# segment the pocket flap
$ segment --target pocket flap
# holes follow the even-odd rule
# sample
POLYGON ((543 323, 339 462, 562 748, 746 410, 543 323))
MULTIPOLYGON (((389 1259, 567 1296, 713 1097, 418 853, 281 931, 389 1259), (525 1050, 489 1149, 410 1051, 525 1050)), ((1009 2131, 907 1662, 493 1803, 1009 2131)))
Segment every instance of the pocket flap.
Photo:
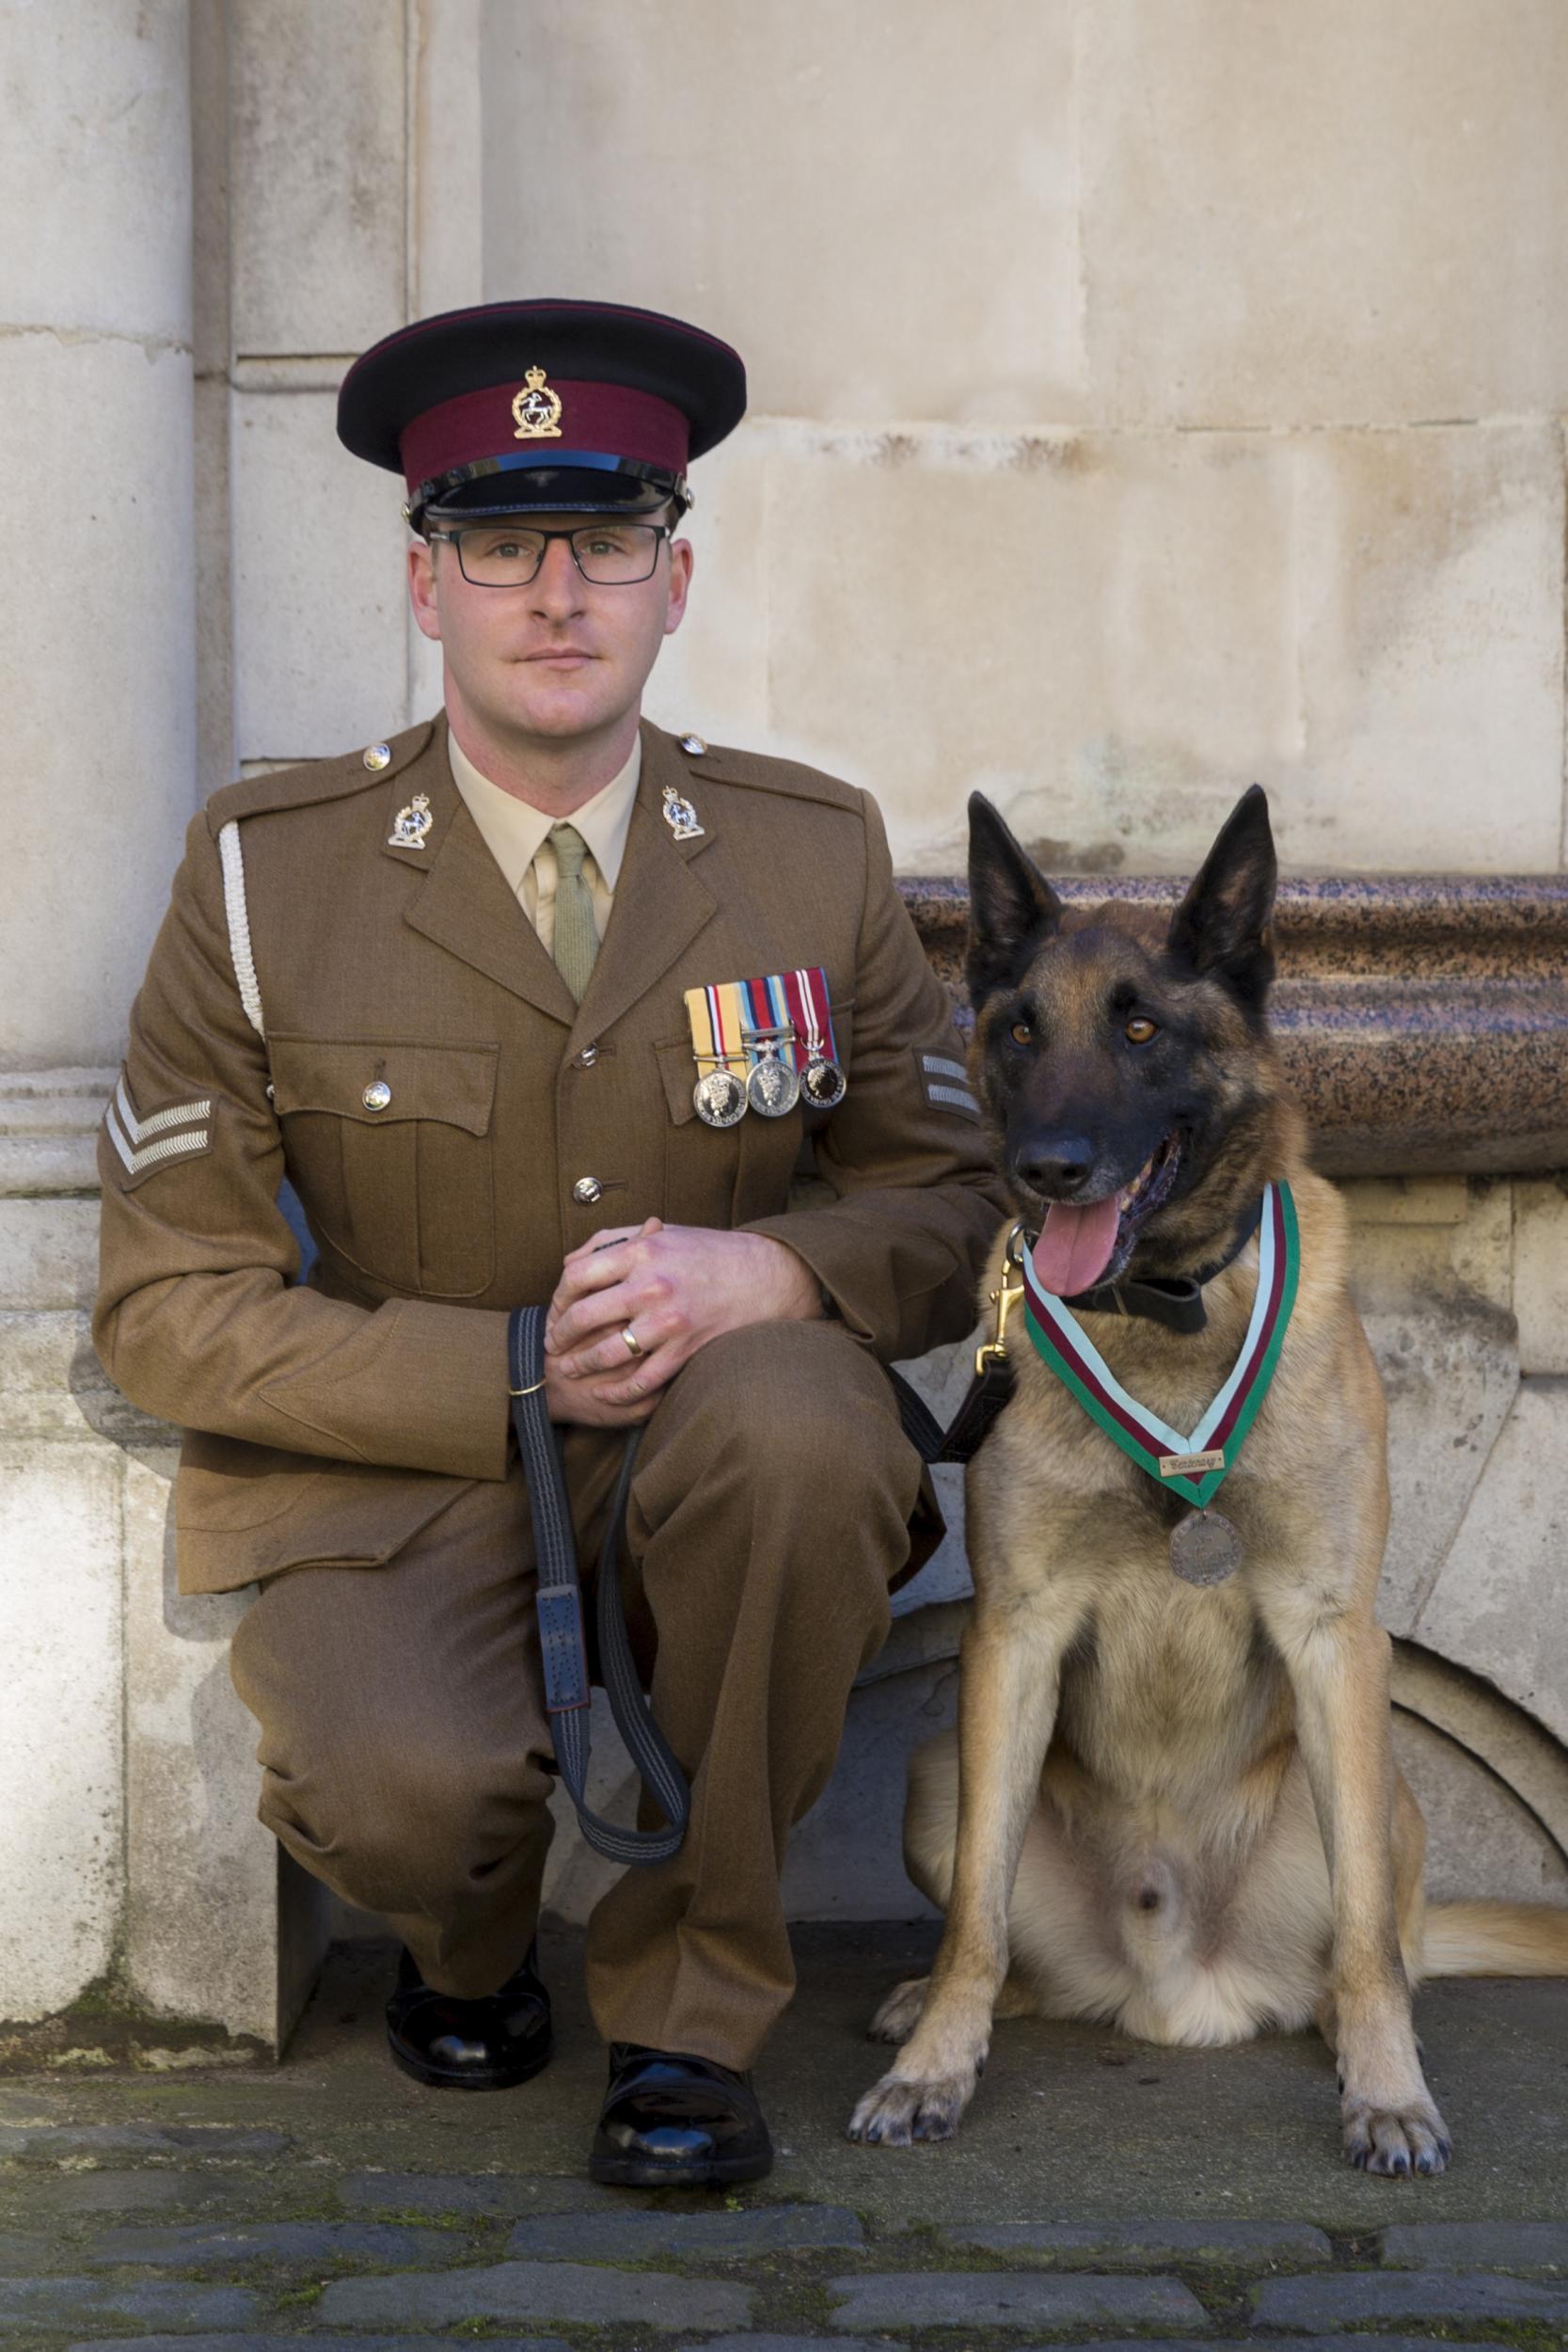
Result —
POLYGON ((175 1488, 174 1511, 180 1591, 186 1594, 237 1589, 289 1568, 306 1565, 373 1567, 385 1565, 472 1481, 451 1476, 327 1460, 187 1430, 175 1488))
POLYGON ((307 1111, 327 1112, 371 1125, 388 1125, 402 1120, 431 1120, 453 1125, 480 1137, 487 1134, 492 1111, 499 1051, 496 1045, 451 1045, 364 1041, 327 1041, 273 1035, 269 1041, 276 1108, 279 1116, 307 1111))

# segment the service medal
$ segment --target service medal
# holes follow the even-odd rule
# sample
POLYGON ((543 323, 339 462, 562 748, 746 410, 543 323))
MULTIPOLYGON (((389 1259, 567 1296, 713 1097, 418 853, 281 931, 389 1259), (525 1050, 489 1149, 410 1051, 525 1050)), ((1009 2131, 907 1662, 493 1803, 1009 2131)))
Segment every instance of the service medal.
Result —
POLYGON ((792 1066, 780 1057, 778 1040, 766 1036, 760 1041, 760 1054, 753 1061, 746 1080, 746 1093, 752 1107, 763 1116, 772 1118, 786 1116, 796 1105, 800 1096, 800 1079, 792 1066))
POLYGON ((726 1067, 717 1066, 699 1077, 693 1089, 693 1104, 698 1117, 710 1127, 721 1129, 733 1126, 744 1117, 748 1108, 748 1094, 738 1078, 726 1067))
POLYGON ((838 1063, 818 1055, 810 1060, 800 1079, 800 1092, 811 1107, 824 1111, 832 1110, 844 1099, 848 1084, 838 1063))
POLYGON ((1233 1524, 1218 1511, 1201 1510, 1187 1514, 1172 1531, 1169 1547, 1172 1568, 1179 1577, 1193 1586, 1212 1586, 1227 1581, 1242 1564, 1243 1553, 1240 1537, 1233 1524))
POLYGON ((1266 1185, 1260 1220, 1257 1289, 1248 1327, 1230 1375, 1193 1432, 1187 1437, 1169 1427, 1120 1386, 1071 1311, 1041 1283, 1029 1252, 1022 1259, 1026 1332, 1037 1354, 1106 1436, 1149 1478, 1194 1507, 1169 1537, 1172 1568, 1184 1581, 1198 1586, 1222 1582, 1243 1564, 1243 1543, 1232 1522, 1207 1505, 1234 1465, 1272 1382, 1295 1301, 1300 1273, 1299 1228, 1291 1190, 1283 1182, 1266 1185))

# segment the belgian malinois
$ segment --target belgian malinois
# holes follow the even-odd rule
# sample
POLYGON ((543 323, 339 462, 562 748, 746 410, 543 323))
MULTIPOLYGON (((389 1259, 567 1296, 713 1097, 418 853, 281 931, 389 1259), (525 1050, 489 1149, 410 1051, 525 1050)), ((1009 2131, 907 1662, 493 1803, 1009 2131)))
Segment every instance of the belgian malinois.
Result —
POLYGON ((1028 1259, 1034 1323, 1006 1331, 1016 1391, 967 1475, 967 1528, 976 1598, 962 1644, 958 1727, 912 1761, 904 1848, 911 1878, 948 1915, 933 1975, 895 1989, 871 2031, 903 2046, 852 2115, 851 2137, 894 2145, 951 2136, 984 2068, 993 2014, 1091 2018, 1159 2042, 1215 2044, 1317 2022, 1338 2056, 1343 2146, 1353 2164, 1384 2175, 1442 2172, 1451 2141, 1423 2078, 1411 2016, 1411 1985, 1437 1974, 1568 1974, 1568 1913, 1493 1903, 1424 1907, 1422 1817, 1390 1758, 1389 1643, 1373 1612, 1388 1513, 1384 1396, 1347 1285, 1346 1214, 1335 1190, 1314 1172, 1266 1024, 1275 862, 1264 793, 1254 786, 1234 810, 1167 928, 1130 907, 1069 914, 988 802, 971 799, 969 991, 977 1019, 972 1066, 1022 1225, 997 1242, 988 1286, 994 1296, 1028 1259), (1265 1392, 1209 1515, 1114 1442, 1034 1336, 1064 1298, 1114 1385, 1176 1433, 1200 1430, 1259 1327, 1265 1249, 1283 1232, 1281 1200, 1291 1206, 1294 1292, 1265 1392), (1119 1304, 1186 1277, 1200 1283, 1201 1328, 1176 1329, 1119 1304))

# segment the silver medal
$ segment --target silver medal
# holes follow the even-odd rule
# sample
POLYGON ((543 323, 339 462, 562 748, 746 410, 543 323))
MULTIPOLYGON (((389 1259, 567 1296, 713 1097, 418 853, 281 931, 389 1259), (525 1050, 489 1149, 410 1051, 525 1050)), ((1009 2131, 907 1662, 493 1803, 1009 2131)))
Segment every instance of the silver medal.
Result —
POLYGON ((698 1078, 693 1090, 693 1102, 697 1116, 712 1128, 721 1129, 735 1126, 745 1114, 748 1107, 747 1090, 736 1076, 725 1067, 717 1067, 698 1078))
POLYGON ((784 1116, 795 1107, 800 1093, 800 1081, 793 1068, 780 1059, 776 1046, 768 1042, 764 1044, 761 1057, 752 1064, 746 1082, 746 1093, 752 1107, 763 1116, 772 1118, 784 1116))
POLYGON ((1242 1565, 1244 1552, 1235 1525, 1215 1510, 1195 1510, 1182 1518, 1173 1530, 1168 1543, 1173 1572, 1194 1586, 1212 1586, 1227 1581, 1242 1565))
POLYGON ((834 1108, 844 1098, 847 1091, 847 1078, 839 1065, 818 1053, 811 1058, 800 1081, 801 1093, 812 1107, 825 1111, 834 1108))

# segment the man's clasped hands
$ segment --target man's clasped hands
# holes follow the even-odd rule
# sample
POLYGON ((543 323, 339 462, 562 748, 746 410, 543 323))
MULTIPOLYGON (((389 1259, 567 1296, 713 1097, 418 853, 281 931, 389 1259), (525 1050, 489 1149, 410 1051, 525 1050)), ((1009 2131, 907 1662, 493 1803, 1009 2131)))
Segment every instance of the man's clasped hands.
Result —
POLYGON ((674 1375, 710 1340, 757 1322, 810 1320, 824 1312, 817 1280, 796 1252, 764 1234, 672 1225, 652 1216, 639 1227, 610 1228, 568 1255, 546 1315, 546 1394, 552 1422, 626 1427, 648 1420, 674 1375))

